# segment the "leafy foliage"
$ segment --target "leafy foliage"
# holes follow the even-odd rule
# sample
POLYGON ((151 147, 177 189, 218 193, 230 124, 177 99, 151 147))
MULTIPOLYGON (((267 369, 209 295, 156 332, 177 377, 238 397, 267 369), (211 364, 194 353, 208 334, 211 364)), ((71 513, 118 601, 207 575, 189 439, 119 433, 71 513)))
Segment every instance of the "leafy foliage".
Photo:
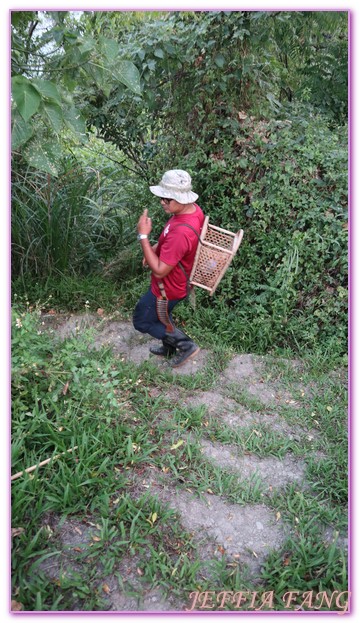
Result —
POLYGON ((12 12, 12 70, 13 124, 13 141, 12 148, 21 152, 30 165, 53 175, 57 175, 57 157, 50 143, 57 145, 59 133, 66 127, 78 136, 79 140, 86 140, 85 120, 80 111, 74 107, 73 93, 76 88, 94 83, 106 92, 110 81, 123 84, 134 93, 140 94, 140 87, 138 70, 132 62, 118 59, 119 49, 116 41, 101 36, 98 41, 90 37, 83 37, 77 23, 67 17, 67 12, 12 12), (50 144, 44 146, 44 139, 50 144), (37 35, 39 27, 41 32, 37 35))

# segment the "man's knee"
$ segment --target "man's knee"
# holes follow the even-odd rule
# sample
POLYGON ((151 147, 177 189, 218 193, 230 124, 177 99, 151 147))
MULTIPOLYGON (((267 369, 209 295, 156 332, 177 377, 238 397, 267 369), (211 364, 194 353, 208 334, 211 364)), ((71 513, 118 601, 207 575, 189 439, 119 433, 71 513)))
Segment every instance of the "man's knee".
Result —
POLYGON ((141 311, 142 310, 137 307, 136 307, 133 314, 133 325, 136 330, 140 332, 145 333, 147 332, 148 324, 145 319, 143 313, 142 315, 141 311))

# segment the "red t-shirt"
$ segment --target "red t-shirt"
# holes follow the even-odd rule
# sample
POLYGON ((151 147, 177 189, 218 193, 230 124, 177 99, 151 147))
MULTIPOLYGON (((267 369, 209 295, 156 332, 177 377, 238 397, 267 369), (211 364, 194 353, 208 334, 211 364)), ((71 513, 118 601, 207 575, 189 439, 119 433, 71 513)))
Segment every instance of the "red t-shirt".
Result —
MULTIPOLYGON (((187 281, 185 276, 178 264, 180 260, 187 274, 189 277, 194 261, 199 238, 193 230, 181 224, 186 223, 192 226, 196 232, 200 233, 205 217, 200 207, 194 203, 196 209, 194 213, 173 215, 166 225, 158 240, 158 245, 155 251, 160 260, 169 265, 174 267, 168 275, 161 280, 164 285, 166 295, 169 300, 179 299, 185 297, 187 293, 187 281)), ((161 295, 158 285, 158 279, 152 275, 151 282, 151 290, 155 296, 160 297, 161 295)))

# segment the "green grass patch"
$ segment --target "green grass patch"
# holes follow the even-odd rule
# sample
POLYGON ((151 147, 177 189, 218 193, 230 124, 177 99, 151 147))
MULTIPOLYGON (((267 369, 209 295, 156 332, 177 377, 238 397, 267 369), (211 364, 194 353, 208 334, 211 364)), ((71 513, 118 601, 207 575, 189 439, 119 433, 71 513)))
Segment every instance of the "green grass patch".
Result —
MULTIPOLYGON (((224 347, 217 347, 210 365, 197 375, 180 376, 147 360, 139 366, 114 356, 109 348, 93 349, 94 331, 89 329, 61 341, 42 329, 40 311, 26 306, 13 308, 12 409, 12 474, 47 459, 51 461, 12 482, 12 526, 15 530, 12 552, 12 595, 27 611, 95 611, 108 609, 110 603, 102 584, 111 576, 117 589, 140 599, 141 593, 154 586, 185 604, 192 590, 256 589, 255 585, 247 580, 246 570, 240 562, 214 557, 204 563, 200 557, 201 546, 183 529, 176 513, 152 495, 143 495, 142 480, 151 472, 171 486, 200 495, 220 496, 224 502, 241 505, 261 503, 270 506, 302 541, 302 548, 296 547, 296 538, 285 547, 293 553, 285 570, 281 564, 286 552, 274 552, 264 568, 261 584, 279 591, 290 578, 305 574, 293 589, 335 590, 346 585, 344 559, 326 538, 325 529, 345 533, 347 488, 346 467, 346 396, 341 379, 334 373, 316 379, 312 368, 305 372, 314 383, 312 393, 305 397, 300 409, 279 406, 277 415, 306 428, 315 427, 320 436, 310 441, 305 437, 291 439, 264 425, 231 428, 207 413, 206 406, 190 407, 181 402, 195 390, 216 389, 216 380, 226 364, 229 354, 224 347), (306 459, 308 490, 292 485, 268 495, 258 475, 243 479, 207 459, 202 452, 201 438, 237 447, 240 455, 246 452, 262 457, 273 456, 281 459, 289 452, 306 459), (74 521, 92 531, 90 541, 81 541, 76 549, 61 541, 61 531, 74 521), (135 566, 128 578, 122 570, 129 555, 135 566), (312 550, 310 544, 320 535, 318 547, 312 550), (303 571, 309 562, 310 575, 303 571)), ((260 413, 264 412, 264 406, 234 386, 229 390, 242 406, 260 413)), ((289 370, 277 370, 274 375, 289 375, 289 370)), ((225 609, 234 610, 234 604, 227 604, 225 609)))

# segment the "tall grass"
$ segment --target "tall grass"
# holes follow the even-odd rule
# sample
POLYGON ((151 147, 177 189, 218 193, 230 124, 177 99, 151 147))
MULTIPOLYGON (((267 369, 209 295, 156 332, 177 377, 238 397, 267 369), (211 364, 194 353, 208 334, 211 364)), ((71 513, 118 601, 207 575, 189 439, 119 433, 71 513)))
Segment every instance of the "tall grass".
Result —
POLYGON ((82 168, 74 158, 70 157, 63 161, 63 172, 56 178, 38 171, 14 167, 12 183, 12 270, 14 276, 33 277, 43 280, 54 274, 84 274, 100 268, 118 250, 123 252, 134 239, 134 224, 127 197, 122 188, 124 180, 119 174, 115 180, 111 176, 102 183, 108 172, 86 166, 82 168))

